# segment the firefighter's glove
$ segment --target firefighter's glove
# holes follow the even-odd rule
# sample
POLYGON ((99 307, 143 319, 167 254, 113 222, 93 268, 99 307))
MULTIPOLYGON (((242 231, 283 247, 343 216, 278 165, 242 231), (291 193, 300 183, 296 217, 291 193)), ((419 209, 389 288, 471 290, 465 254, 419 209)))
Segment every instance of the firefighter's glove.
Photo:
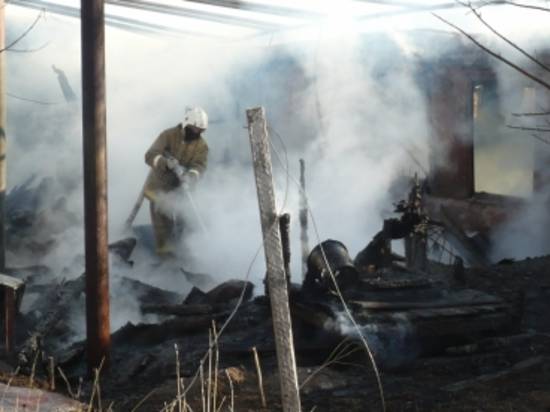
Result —
POLYGON ((159 155, 154 159, 153 164, 153 168, 158 171, 160 172, 164 172, 168 170, 169 170, 168 162, 167 158, 161 155, 159 155))
POLYGON ((166 162, 166 166, 169 170, 174 171, 179 167, 179 163, 175 158, 171 157, 165 157, 163 156, 166 162))

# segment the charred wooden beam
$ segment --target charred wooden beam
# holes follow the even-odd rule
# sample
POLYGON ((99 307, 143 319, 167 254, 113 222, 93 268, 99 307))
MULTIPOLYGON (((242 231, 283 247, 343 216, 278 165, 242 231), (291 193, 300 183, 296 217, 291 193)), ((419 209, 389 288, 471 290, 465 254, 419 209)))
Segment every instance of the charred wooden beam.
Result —
POLYGON ((465 355, 496 350, 519 344, 531 339, 537 334, 533 333, 525 333, 523 334, 510 336, 486 338, 471 344, 450 347, 445 350, 446 353, 452 355, 465 355))
POLYGON ((219 311, 221 309, 209 304, 168 305, 170 304, 150 304, 148 305, 143 305, 141 308, 142 313, 151 313, 167 315, 173 315, 181 317, 189 316, 206 315, 212 314, 219 311))
POLYGON ((217 314, 215 315, 200 315, 171 319, 158 324, 142 324, 134 325, 130 323, 120 329, 113 334, 113 340, 116 344, 147 345, 160 343, 170 339, 184 336, 189 334, 202 333, 207 333, 212 324, 212 320, 223 321, 229 314, 217 314))
POLYGON ((122 277, 120 278, 115 278, 115 282, 123 289, 132 294, 141 305, 153 304, 157 303, 162 304, 175 304, 181 302, 183 298, 183 296, 177 293, 159 288, 137 280, 126 277, 122 277))
MULTIPOLYGON (((403 298, 402 291, 394 295, 383 294, 389 301, 365 301, 349 300, 349 306, 357 323, 377 336, 382 341, 395 338, 395 333, 411 342, 415 342, 418 352, 414 356, 439 353, 448 347, 467 343, 490 336, 498 336, 508 332, 517 325, 516 308, 498 297, 474 290, 464 290, 435 298, 419 292, 411 293, 410 298, 403 298)), ((356 335, 349 332, 346 321, 339 317, 338 303, 323 298, 323 301, 293 301, 292 306, 293 316, 305 324, 325 333, 338 335, 342 338, 358 339, 356 335)))
MULTIPOLYGON (((416 277, 398 278, 387 278, 381 277, 360 279, 360 286, 363 290, 368 291, 415 290, 422 289, 428 289, 433 287, 434 282, 424 274, 415 271, 411 273, 416 277)), ((393 269, 401 272, 406 270, 410 271, 403 266, 399 265, 394 262, 392 266, 393 269)))
POLYGON ((512 367, 495 372, 478 376, 472 379, 464 380, 446 386, 442 389, 452 392, 458 392, 473 387, 478 387, 480 384, 493 382, 493 381, 517 374, 541 365, 546 362, 549 362, 547 358, 542 356, 538 356, 523 360, 513 365, 512 367))
POLYGON ((252 296, 254 287, 253 283, 243 280, 233 279, 222 283, 206 293, 206 303, 213 304, 219 304, 228 303, 233 300, 238 299, 242 296, 243 301, 249 300, 252 296))
POLYGON ((373 311, 408 311, 414 309, 430 309, 453 308, 472 307, 490 305, 497 307, 502 307, 505 305, 503 301, 498 299, 488 299, 488 300, 476 302, 409 302, 405 301, 401 302, 392 302, 370 301, 361 302, 359 301, 350 301, 350 305, 355 308, 373 311))
POLYGON ((130 257, 137 243, 137 238, 129 237, 113 243, 108 245, 108 249, 114 254, 120 258, 124 262, 130 263, 130 257))

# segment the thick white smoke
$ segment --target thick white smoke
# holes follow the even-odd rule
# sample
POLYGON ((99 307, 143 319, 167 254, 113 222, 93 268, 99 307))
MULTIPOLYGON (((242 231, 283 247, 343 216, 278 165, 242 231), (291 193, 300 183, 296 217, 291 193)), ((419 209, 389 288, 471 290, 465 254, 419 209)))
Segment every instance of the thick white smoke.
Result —
MULTIPOLYGON (((401 368, 412 363, 421 354, 420 349, 420 339, 413 325, 405 314, 398 314, 387 318, 382 322, 371 321, 370 323, 360 327, 360 331, 361 335, 365 340, 375 360, 377 367, 389 369, 394 368, 401 368)), ((351 323, 348 316, 343 312, 339 312, 336 318, 327 322, 324 326, 326 330, 338 333, 339 335, 348 337, 354 340, 358 346, 362 344, 357 328, 351 323)))
MULTIPOLYGON (((278 203, 293 214, 293 273, 298 282, 300 269, 297 219, 298 191, 293 181, 298 179, 298 158, 306 159, 308 195, 321 240, 331 237, 343 241, 353 257, 381 227, 381 215, 388 207, 388 189, 396 175, 420 171, 409 155, 414 152, 417 161, 426 168, 429 151, 433 149, 423 93, 415 80, 414 63, 419 54, 435 56, 446 51, 448 42, 439 42, 433 31, 449 29, 427 12, 355 23, 344 7, 337 17, 301 29, 238 41, 194 35, 176 37, 130 32, 108 25, 106 32, 106 51, 110 241, 123 237, 122 226, 143 185, 148 169, 144 162, 144 152, 162 130, 181 122, 186 105, 202 105, 209 114, 211 126, 205 135, 210 147, 210 167, 193 196, 206 231, 197 224, 187 240, 193 259, 185 263, 186 268, 213 275, 217 280, 243 276, 262 240, 246 124, 245 109, 260 105, 266 106, 272 139, 283 164, 287 150, 290 179, 274 152, 273 156, 278 203), (415 33, 414 40, 402 30, 427 29, 415 33)), ((31 49, 47 43, 45 48, 32 53, 9 53, 7 86, 12 94, 56 104, 42 105, 9 98, 9 187, 14 187, 33 174, 59 177, 56 191, 81 181, 82 159, 80 105, 80 28, 77 20, 48 14, 18 46, 31 49), (51 64, 64 70, 78 97, 74 105, 65 104, 51 64)), ((58 246, 44 261, 59 272, 83 254, 82 187, 64 193, 69 209, 81 221, 57 237, 58 246)), ((191 287, 179 273, 152 266, 149 255, 138 250, 133 276, 184 293, 191 287)), ((510 35, 532 33, 543 26, 540 13, 525 12, 519 21, 517 9, 486 9, 492 22, 504 22, 510 35), (510 16, 516 16, 514 27, 508 26, 510 16)), ((38 13, 8 4, 8 35, 12 37, 25 30, 38 13)), ((468 30, 486 33, 472 15, 462 9, 440 13, 468 30)), ((265 270, 261 255, 251 272, 252 279, 259 284, 265 270)), ((149 223, 148 206, 145 202, 135 223, 149 223)), ((311 248, 319 239, 310 231, 311 248)), ((82 274, 81 258, 73 274, 82 274)))

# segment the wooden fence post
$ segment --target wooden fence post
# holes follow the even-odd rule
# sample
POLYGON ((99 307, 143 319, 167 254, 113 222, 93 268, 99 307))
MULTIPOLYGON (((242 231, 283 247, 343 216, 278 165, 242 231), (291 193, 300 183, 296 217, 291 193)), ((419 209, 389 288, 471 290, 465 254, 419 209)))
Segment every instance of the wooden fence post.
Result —
POLYGON ((273 183, 272 167, 264 108, 260 107, 247 110, 247 119, 259 205, 267 269, 267 278, 273 323, 278 364, 280 380, 283 412, 300 412, 301 409, 293 337, 288 296, 287 283, 285 273, 278 216, 277 216, 273 183))

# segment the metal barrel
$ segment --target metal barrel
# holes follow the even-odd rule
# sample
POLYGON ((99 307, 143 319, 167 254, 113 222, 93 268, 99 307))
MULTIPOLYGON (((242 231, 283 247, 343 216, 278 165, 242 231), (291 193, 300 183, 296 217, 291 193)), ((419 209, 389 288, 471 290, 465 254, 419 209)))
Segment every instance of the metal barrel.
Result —
POLYGON ((317 289, 334 290, 334 284, 330 275, 330 270, 335 275, 339 288, 344 289, 353 285, 357 280, 358 276, 358 272, 344 244, 336 240, 328 239, 317 245, 312 250, 307 261, 307 273, 304 285, 307 288, 312 287, 317 289))

